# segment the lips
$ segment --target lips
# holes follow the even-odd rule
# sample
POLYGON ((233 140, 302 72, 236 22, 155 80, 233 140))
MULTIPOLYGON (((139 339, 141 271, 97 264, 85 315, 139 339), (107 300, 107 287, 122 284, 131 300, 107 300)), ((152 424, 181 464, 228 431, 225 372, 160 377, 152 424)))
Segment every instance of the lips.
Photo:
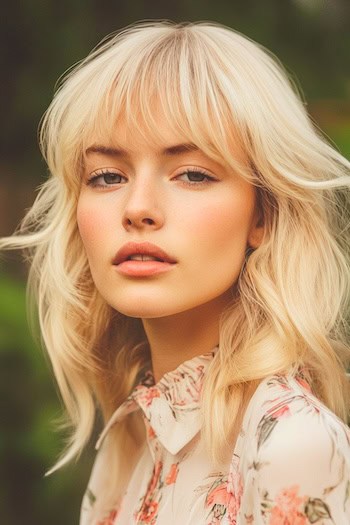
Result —
POLYGON ((126 244, 118 251, 113 260, 113 264, 118 266, 126 261, 131 260, 137 261, 142 264, 143 261, 147 262, 152 261, 157 261, 162 263, 175 264, 177 261, 163 250, 159 247, 151 243, 147 242, 138 243, 134 242, 130 242, 126 244))

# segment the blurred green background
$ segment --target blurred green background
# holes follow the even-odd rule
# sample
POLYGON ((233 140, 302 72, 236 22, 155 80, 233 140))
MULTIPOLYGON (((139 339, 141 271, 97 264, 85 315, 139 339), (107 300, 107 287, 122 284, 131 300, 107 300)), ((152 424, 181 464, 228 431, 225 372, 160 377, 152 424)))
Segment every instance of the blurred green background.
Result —
MULTIPOLYGON (((346 0, 215 0, 163 2, 159 1, 62 0, 58 2, 38 0, 4 2, 1 11, 1 63, 0 190, 0 236, 10 234, 34 199, 36 187, 46 179, 46 168, 37 149, 37 126, 42 114, 51 100, 56 80, 69 66, 81 59, 107 34, 138 20, 167 18, 176 21, 213 20, 229 25, 261 43, 274 52, 287 68, 294 82, 301 87, 312 118, 344 155, 350 157, 350 1, 346 0)), ((54 462, 62 446, 64 437, 55 432, 54 420, 61 414, 61 406, 46 357, 28 331, 25 309, 25 285, 26 269, 18 254, 5 253, 0 259, 0 485, 0 525, 74 525, 78 523, 80 501, 87 482, 94 454, 92 444, 77 462, 45 479, 43 474, 54 462)))

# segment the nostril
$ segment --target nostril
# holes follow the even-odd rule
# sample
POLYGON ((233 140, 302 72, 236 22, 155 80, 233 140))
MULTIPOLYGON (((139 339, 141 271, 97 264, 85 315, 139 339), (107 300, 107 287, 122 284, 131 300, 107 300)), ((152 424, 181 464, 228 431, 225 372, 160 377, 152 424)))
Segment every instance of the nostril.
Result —
POLYGON ((156 214, 153 218, 151 214, 147 215, 142 213, 126 213, 124 216, 122 221, 125 228, 143 228, 149 226, 153 228, 162 226, 163 220, 159 213, 159 215, 157 218, 156 214))

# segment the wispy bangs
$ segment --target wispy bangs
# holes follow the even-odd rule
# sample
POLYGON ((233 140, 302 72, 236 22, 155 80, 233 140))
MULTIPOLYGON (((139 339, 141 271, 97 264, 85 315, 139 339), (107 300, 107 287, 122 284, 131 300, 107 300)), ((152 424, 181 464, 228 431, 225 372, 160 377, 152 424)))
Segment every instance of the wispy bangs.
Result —
MULTIPOLYGON (((131 131, 153 145, 165 144, 159 124, 161 118, 170 131, 181 138, 181 142, 191 142, 216 161, 232 166, 236 173, 249 178, 252 174, 247 162, 239 161, 243 147, 233 109, 224 94, 220 79, 216 77, 215 66, 208 50, 203 49, 203 42, 194 33, 186 32, 185 26, 175 39, 172 32, 160 35, 159 39, 147 42, 135 41, 132 49, 123 50, 123 41, 119 45, 119 50, 114 46, 98 60, 82 64, 79 89, 76 72, 75 77, 76 88, 71 95, 71 102, 64 128, 64 141, 71 137, 69 146, 72 151, 83 153, 93 143, 113 144, 117 141, 116 132, 118 122, 124 121, 131 131)), ((78 173, 79 169, 74 168, 73 172, 78 173)))

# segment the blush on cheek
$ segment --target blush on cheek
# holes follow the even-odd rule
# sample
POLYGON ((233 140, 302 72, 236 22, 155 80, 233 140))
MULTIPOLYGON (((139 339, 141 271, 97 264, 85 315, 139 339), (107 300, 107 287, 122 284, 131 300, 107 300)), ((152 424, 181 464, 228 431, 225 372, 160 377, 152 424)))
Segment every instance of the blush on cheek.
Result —
POLYGON ((91 244, 98 243, 101 236, 101 232, 103 232, 105 227, 105 221, 101 212, 103 210, 99 210, 96 214, 93 209, 89 207, 85 208, 78 205, 77 214, 77 222, 79 231, 84 244, 87 249, 91 244))
POLYGON ((187 217, 188 222, 191 226, 191 231, 204 241, 214 234, 218 240, 221 238, 226 240, 227 236, 234 238, 236 235, 245 237, 248 232, 252 214, 251 206, 242 205, 246 203, 239 203, 229 202, 226 206, 221 203, 217 206, 209 207, 203 209, 202 213, 198 213, 198 210, 189 217, 187 217))
POLYGON ((194 207, 185 214, 184 214, 178 218, 185 222, 191 230, 192 232, 201 237, 202 236, 206 237, 208 231, 211 231, 221 227, 227 223, 228 219, 227 215, 220 205, 216 206, 206 206, 200 209, 194 207))

